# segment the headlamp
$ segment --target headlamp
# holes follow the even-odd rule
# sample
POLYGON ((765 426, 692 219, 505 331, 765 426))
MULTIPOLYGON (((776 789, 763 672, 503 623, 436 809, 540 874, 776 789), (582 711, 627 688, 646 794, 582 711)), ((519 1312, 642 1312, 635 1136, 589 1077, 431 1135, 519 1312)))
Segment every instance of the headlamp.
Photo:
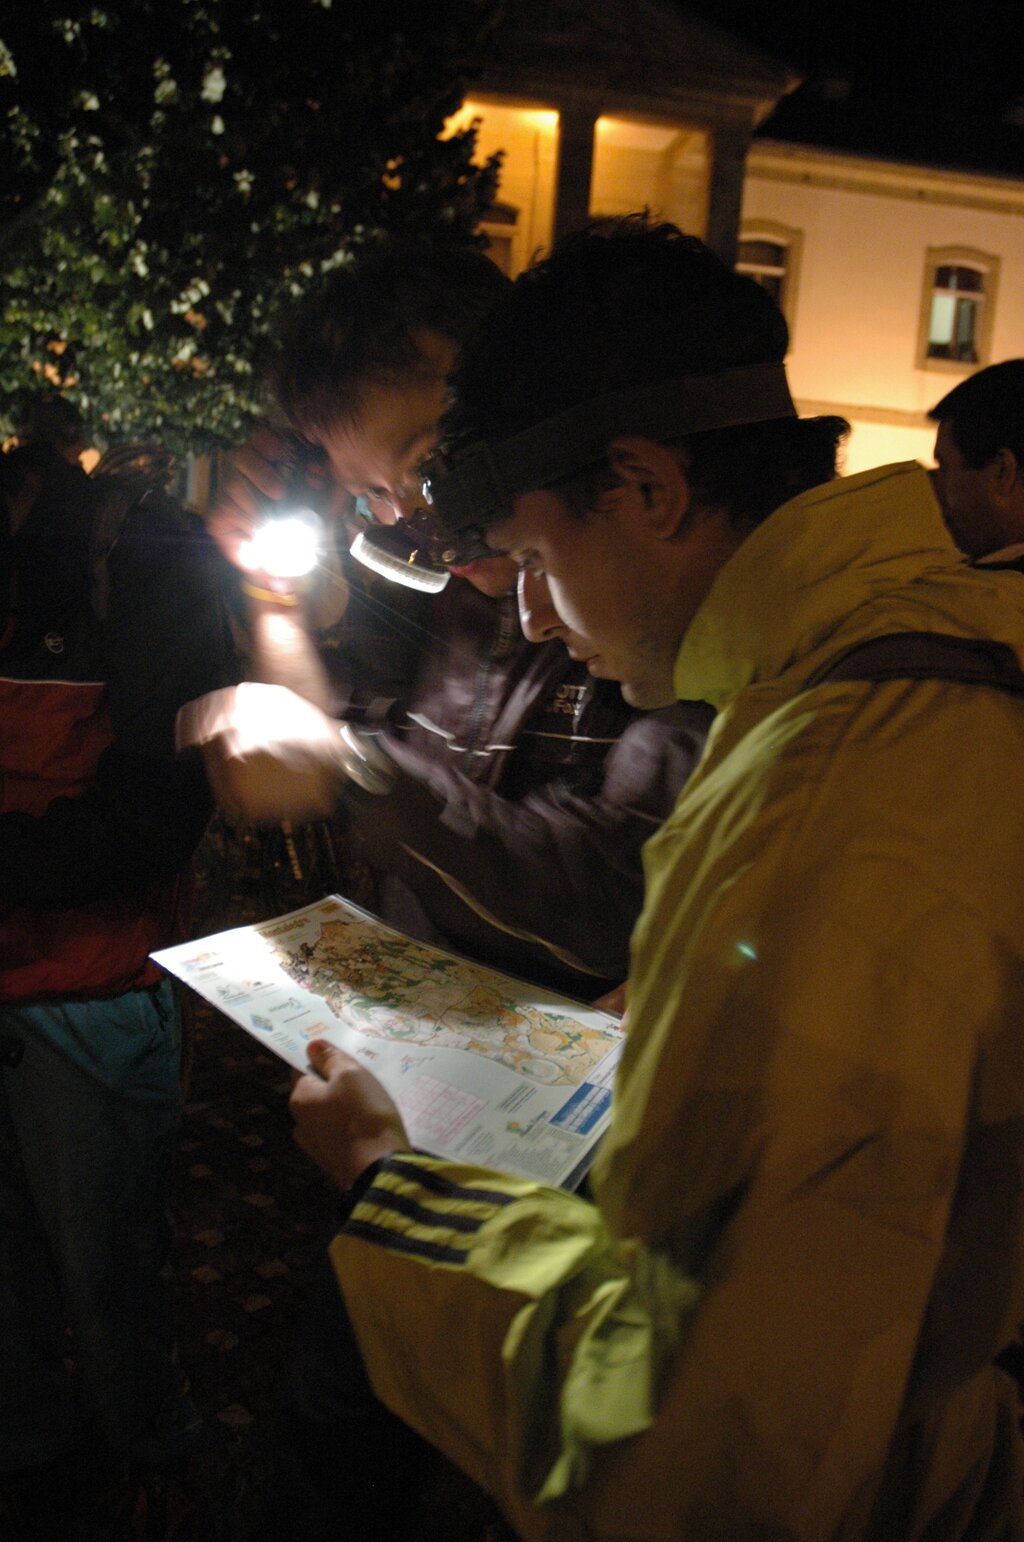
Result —
POLYGON ((399 519, 393 526, 370 521, 356 536, 350 547, 351 554, 364 565, 385 577, 409 587, 436 593, 445 587, 449 578, 449 568, 458 567, 494 554, 486 544, 482 532, 475 529, 459 532, 456 540, 425 497, 424 503, 411 517, 399 519))

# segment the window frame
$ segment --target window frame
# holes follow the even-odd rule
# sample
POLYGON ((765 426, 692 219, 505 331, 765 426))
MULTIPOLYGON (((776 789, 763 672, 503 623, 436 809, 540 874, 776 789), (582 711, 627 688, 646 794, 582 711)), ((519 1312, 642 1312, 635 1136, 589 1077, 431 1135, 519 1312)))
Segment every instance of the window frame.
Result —
POLYGON ((990 363, 992 334, 1000 265, 1000 256, 965 246, 945 246, 926 248, 923 282, 921 294, 915 365, 918 370, 967 376, 990 363), (980 315, 974 338, 976 355, 976 360, 961 360, 936 357, 928 353, 932 309, 938 269, 949 266, 969 268, 979 272, 983 279, 980 301, 980 315))
POLYGON ((745 242, 762 241, 785 248, 786 260, 783 279, 781 308, 789 329, 789 348, 793 347, 797 309, 797 301, 803 250, 804 234, 802 230, 770 219, 747 219, 742 222, 737 242, 737 262, 736 271, 743 271, 738 267, 740 246, 745 242))
POLYGON ((508 279, 514 279, 522 269, 521 252, 522 235, 520 227, 519 209, 512 205, 498 202, 491 206, 477 226, 477 233, 485 237, 488 243, 485 252, 508 279), (498 261, 494 251, 503 250, 507 256, 507 267, 498 261))

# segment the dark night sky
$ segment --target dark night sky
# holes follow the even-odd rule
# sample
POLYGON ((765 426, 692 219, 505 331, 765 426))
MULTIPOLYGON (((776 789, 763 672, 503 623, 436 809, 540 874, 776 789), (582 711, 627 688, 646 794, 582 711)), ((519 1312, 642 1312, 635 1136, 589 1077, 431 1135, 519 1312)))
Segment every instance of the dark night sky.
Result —
POLYGON ((743 33, 766 50, 806 72, 847 72, 885 94, 898 96, 908 91, 927 100, 951 96, 966 103, 982 101, 994 91, 1024 94, 1024 9, 1017 0, 965 0, 957 6, 949 0, 887 0, 813 0, 795 4, 793 0, 761 0, 693 0, 692 8, 709 19, 743 33))
POLYGON ((1024 9, 1019 0, 932 0, 818 0, 800 4, 790 0, 689 0, 685 7, 745 38, 807 76, 807 83, 780 108, 768 131, 778 137, 804 138, 879 154, 918 154, 937 163, 966 164, 1024 175, 1024 124, 1004 121, 1014 100, 1024 121, 1024 9), (824 77, 850 81, 851 91, 845 102, 824 101, 819 83, 824 77))

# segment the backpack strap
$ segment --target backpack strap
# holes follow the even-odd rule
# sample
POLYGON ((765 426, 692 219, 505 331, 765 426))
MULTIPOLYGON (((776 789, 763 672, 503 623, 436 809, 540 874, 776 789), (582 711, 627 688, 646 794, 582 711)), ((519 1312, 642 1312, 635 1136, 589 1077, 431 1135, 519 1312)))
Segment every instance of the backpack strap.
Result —
POLYGON ((981 684, 1024 696, 1024 674, 1013 650, 1007 645, 990 640, 966 639, 941 633, 907 632, 882 636, 851 647, 809 681, 808 686, 854 680, 939 679, 960 683, 981 684))
POLYGON ((105 484, 97 489, 99 507, 93 521, 89 551, 90 597, 93 613, 100 624, 106 620, 109 596, 109 558, 122 533, 128 514, 138 505, 142 504, 152 491, 151 486, 144 478, 103 477, 94 480, 105 484))

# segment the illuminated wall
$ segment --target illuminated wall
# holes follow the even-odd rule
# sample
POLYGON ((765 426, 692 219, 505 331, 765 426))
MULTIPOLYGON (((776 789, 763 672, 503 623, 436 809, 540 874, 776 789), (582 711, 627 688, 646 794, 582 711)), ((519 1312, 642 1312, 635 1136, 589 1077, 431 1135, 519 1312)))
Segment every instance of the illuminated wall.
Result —
MULTIPOLYGON (((852 432, 845 448, 841 453, 841 471, 850 475, 876 466, 915 460, 929 466, 933 464, 933 450, 935 435, 935 424, 924 427, 908 427, 890 424, 867 422, 847 414, 852 432)), ((806 410, 807 404, 797 402, 806 410)))
MULTIPOLYGON (((447 129, 452 133, 468 126, 473 119, 480 119, 476 157, 479 162, 499 151, 504 152, 498 200, 516 211, 517 219, 511 230, 511 277, 528 265, 534 255, 551 248, 554 215, 558 112, 542 107, 520 106, 488 100, 468 99, 457 114, 448 121, 447 129)), ((495 225, 495 232, 504 238, 507 227, 495 225)))
POLYGON ((678 124, 661 123, 633 118, 607 116, 597 120, 590 206, 592 215, 622 215, 646 207, 657 217, 672 221, 692 233, 703 234, 706 227, 709 153, 707 133, 678 124))
POLYGON ((742 210, 741 235, 756 234, 759 223, 800 233, 798 287, 788 306, 792 319, 792 344, 788 362, 791 386, 802 412, 838 412, 855 423, 846 464, 850 473, 889 461, 916 458, 931 464, 934 429, 925 414, 945 393, 982 364, 1024 354, 1024 182, 930 170, 761 142, 750 149, 742 210), (987 355, 976 363, 927 360, 922 355, 922 317, 927 301, 926 260, 929 250, 967 247, 995 258, 987 355))
MULTIPOLYGON (((589 208, 592 215, 619 215, 645 208, 699 235, 706 229, 709 164, 708 134, 683 124, 608 115, 596 121, 589 208)), ((557 175, 559 115, 554 109, 474 97, 449 121, 446 129, 453 133, 478 118, 477 160, 504 151, 498 202, 516 212, 514 226, 497 219, 484 224, 485 232, 510 253, 500 264, 514 276, 537 255, 551 248, 557 175)))

